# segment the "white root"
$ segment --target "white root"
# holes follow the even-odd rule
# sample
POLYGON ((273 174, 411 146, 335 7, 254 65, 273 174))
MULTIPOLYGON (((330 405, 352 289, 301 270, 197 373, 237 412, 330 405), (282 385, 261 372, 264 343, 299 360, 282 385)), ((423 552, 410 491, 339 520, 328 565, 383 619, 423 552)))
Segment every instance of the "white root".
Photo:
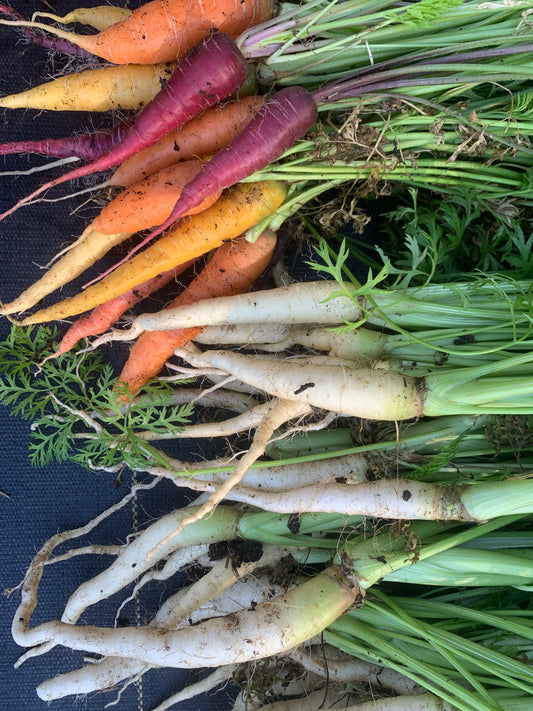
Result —
POLYGON ((232 678, 236 665, 226 665, 219 668, 205 678, 187 687, 166 700, 151 711, 164 711, 184 701, 189 700, 201 694, 205 694, 221 684, 228 681, 232 678))
POLYGON ((209 547, 207 544, 198 544, 183 548, 179 548, 171 554, 161 569, 151 569, 136 583, 130 595, 123 600, 116 613, 115 618, 116 620, 128 602, 132 601, 143 587, 150 582, 157 580, 166 580, 176 573, 194 562, 201 556, 207 554, 209 547))
POLYGON ((204 438, 225 437, 258 427, 272 408, 271 402, 256 405, 250 409, 234 417, 218 422, 209 422, 186 426, 181 427, 179 431, 173 430, 169 430, 164 433, 156 433, 148 431, 142 431, 135 434, 138 438, 151 441, 155 440, 176 439, 204 438))
MULTIPOLYGON (((172 405, 179 405, 188 404, 192 402, 198 402, 203 406, 209 408, 223 409, 235 412, 244 412, 258 404, 256 400, 247 394, 224 388, 214 388, 210 390, 199 388, 185 388, 180 387, 175 389, 172 393, 165 395, 165 402, 172 405)), ((132 401, 124 405, 123 411, 125 412, 129 407, 134 406, 141 400, 145 402, 149 401, 149 395, 145 394, 140 396, 136 396, 132 401)), ((158 398, 153 398, 156 402, 158 398)))
MULTIPOLYGON (((480 521, 485 519, 476 519, 463 504, 459 490, 451 487, 406 479, 386 479, 388 480, 367 481, 351 485, 336 483, 316 483, 293 490, 265 491, 260 488, 249 488, 235 485, 226 495, 232 501, 260 508, 265 511, 287 514, 298 512, 312 513, 317 512, 354 516, 369 516, 402 520, 480 521)), ((208 487, 203 483, 192 480, 186 485, 199 491, 205 491, 208 487)))
MULTIPOLYGON (((93 345, 97 347, 111 341, 127 341, 137 338, 144 330, 159 330, 239 323, 257 323, 267 321, 278 323, 310 323, 330 325, 337 325, 346 321, 359 321, 364 314, 358 303, 345 296, 330 297, 341 289, 339 283, 328 281, 317 282, 295 283, 285 287, 243 294, 235 296, 201 300, 195 303, 162 311, 156 314, 142 314, 133 321, 131 328, 126 331, 107 334, 96 340, 93 345)), ((353 292, 353 285, 345 284, 347 290, 353 292)))
MULTIPOLYGON (((196 623, 207 618, 232 613, 269 599, 284 592, 277 586, 273 585, 267 578, 248 575, 258 566, 269 565, 288 552, 280 547, 265 546, 261 558, 257 561, 234 568, 225 560, 217 564, 213 570, 196 583, 179 591, 166 600, 152 621, 151 626, 164 629, 175 629, 196 623)), ((41 699, 48 701, 71 695, 86 694, 95 691, 108 690, 127 679, 133 679, 145 673, 154 666, 138 659, 109 656, 96 663, 87 664, 79 669, 53 677, 40 684, 36 690, 41 699)))
MULTIPOLYGON (((96 663, 86 664, 80 668, 51 678, 41 683, 37 688, 38 695, 42 700, 49 701, 72 695, 80 695, 98 691, 110 690, 125 680, 137 678, 156 666, 150 665, 138 659, 115 656, 108 656, 96 663)), ((186 619, 182 619, 175 628, 196 624, 205 619, 236 612, 284 593, 278 586, 272 585, 270 581, 263 577, 251 576, 241 581, 190 614, 186 619)), ((180 590, 165 601, 152 622, 152 626, 168 629, 174 628, 169 621, 174 609, 190 588, 180 590)))
POLYGON ((83 650, 90 653, 131 658, 141 658, 146 664, 185 668, 212 667, 245 662, 284 653, 321 632, 360 598, 363 590, 349 582, 339 566, 332 566, 273 600, 225 617, 210 619, 191 627, 173 631, 157 629, 149 626, 114 629, 89 626, 79 626, 56 620, 43 623, 30 631, 17 616, 19 629, 16 640, 50 641, 74 650, 83 650), (313 609, 315 614, 309 614, 309 609, 313 609))
POLYGON ((265 702, 259 700, 253 692, 253 687, 249 692, 246 688, 243 694, 239 695, 231 711, 257 711, 261 709, 277 709, 282 711, 285 707, 291 711, 322 711, 322 709, 343 709, 350 694, 344 685, 340 685, 330 682, 324 686, 323 679, 308 678, 284 680, 280 683, 273 684, 271 691, 266 695, 265 702), (285 700, 271 701, 272 697, 285 700))
POLYGON ((285 360, 281 366, 277 359, 258 358, 228 351, 208 350, 200 355, 179 349, 176 354, 196 366, 203 367, 208 366, 217 368, 256 388, 281 399, 297 401, 335 413, 372 420, 394 421, 414 418, 423 415, 423 400, 417 379, 405 376, 395 371, 367 368, 353 368, 340 365, 322 366, 308 362, 300 363, 296 360, 285 360))
MULTIPOLYGON (((255 350, 274 352, 280 352, 298 345, 316 351, 325 351, 331 355, 350 360, 359 359, 373 360, 382 357, 385 353, 386 335, 380 331, 375 331, 361 326, 351 332, 343 332, 334 327, 293 324, 259 323, 261 324, 233 324, 222 326, 210 326, 205 328, 194 338, 194 342, 206 345, 231 345, 243 347, 251 347, 255 350)), ((338 324, 339 329, 344 324, 338 324)))
POLYGON ((136 496, 138 491, 153 488, 159 481, 154 480, 148 484, 134 486, 127 495, 83 526, 56 534, 45 543, 34 558, 28 569, 21 586, 21 600, 14 617, 11 631, 15 643, 23 647, 29 647, 49 641, 48 639, 40 639, 39 635, 34 635, 29 628, 30 621, 38 601, 38 589, 44 570, 44 565, 56 547, 65 542, 74 538, 78 538, 87 534, 108 517, 125 506, 136 496))
POLYGON ((390 689, 401 695, 410 695, 424 693, 425 689, 404 675, 392 669, 367 662, 342 652, 336 648, 329 645, 323 645, 306 649, 304 645, 288 653, 287 656, 301 665, 306 670, 334 682, 349 684, 356 682, 364 682, 376 687, 390 689))
POLYGON ((180 536, 176 534, 181 521, 192 516, 191 512, 199 507, 192 506, 177 510, 160 518, 143 531, 124 549, 119 557, 103 572, 82 584, 68 600, 61 621, 74 624, 88 607, 114 594, 139 577, 160 560, 168 558, 175 550, 200 543, 206 544, 234 537, 237 514, 227 509, 223 511, 216 521, 207 521, 195 528, 190 528, 180 536))
POLYGON ((306 404, 282 400, 273 400, 261 423, 257 427, 250 448, 237 463, 233 471, 221 485, 211 495, 206 503, 180 521, 175 531, 169 534, 167 538, 160 541, 149 554, 149 558, 159 550, 160 546, 165 546, 167 542, 191 524, 199 521, 210 514, 221 501, 229 495, 233 487, 237 485, 253 463, 264 454, 267 444, 273 433, 284 424, 292 419, 309 414, 312 410, 306 404))
MULTIPOLYGON (((356 484, 365 481, 368 470, 368 461, 362 452, 335 457, 327 456, 329 458, 283 465, 257 466, 248 470, 243 477, 242 484, 248 489, 259 489, 265 491, 283 491, 295 489, 308 485, 329 483, 340 479, 347 484, 356 484)), ((171 472, 161 467, 155 467, 145 470, 156 476, 170 478, 179 486, 185 486, 196 489, 195 482, 220 484, 227 478, 228 472, 223 470, 226 465, 221 459, 210 462, 186 463, 170 459, 171 472), (213 467, 213 471, 206 473, 196 471, 213 467)))
MULTIPOLYGON (((438 697, 427 693, 413 696, 406 695, 363 702, 340 706, 335 704, 336 711, 452 711, 453 707, 448 704, 438 697)), ((318 693, 309 698, 287 701, 280 701, 262 707, 267 711, 318 711, 321 707, 320 695, 318 693)))
POLYGON ((295 327, 287 324, 263 322, 259 323, 215 325, 204 327, 201 332, 194 337, 194 342, 206 345, 238 345, 242 347, 256 346, 257 343, 274 346, 277 344, 286 342, 295 327))

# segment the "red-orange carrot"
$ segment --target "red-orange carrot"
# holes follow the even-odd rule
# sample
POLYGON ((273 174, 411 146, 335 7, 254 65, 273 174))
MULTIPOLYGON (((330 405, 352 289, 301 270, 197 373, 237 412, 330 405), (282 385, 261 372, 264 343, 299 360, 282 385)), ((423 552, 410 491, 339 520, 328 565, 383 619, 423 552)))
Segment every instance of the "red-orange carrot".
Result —
MULTIPOLYGON (((253 244, 242 237, 224 244, 217 249, 209 263, 183 292, 170 304, 167 308, 193 303, 201 299, 233 295, 245 292, 268 265, 273 253, 276 242, 275 234, 266 230, 253 244)), ((181 347, 191 340, 201 331, 202 326, 168 331, 146 332, 141 335, 132 347, 127 361, 118 379, 119 382, 127 385, 131 394, 135 393, 148 381, 158 375, 166 362, 173 354, 176 348, 181 347)))
POLYGON ((84 338, 101 334, 113 326, 126 311, 147 297, 165 286, 192 265, 194 259, 173 269, 164 272, 121 295, 98 306, 90 312, 77 319, 69 328, 62 338, 55 353, 51 357, 56 357, 71 350, 78 341, 84 338))
POLYGON ((147 176, 178 161, 189 160, 195 157, 203 157, 216 153, 224 147, 243 130, 264 103, 264 98, 260 96, 249 96, 219 104, 208 109, 176 131, 169 132, 153 145, 137 152, 118 166, 105 185, 110 186, 129 186, 147 176))
POLYGON ((152 0, 132 12, 127 18, 108 27, 97 34, 87 35, 76 34, 43 23, 14 20, 0 20, 0 24, 5 24, 46 31, 114 64, 125 64, 130 63, 151 64, 172 61, 182 56, 193 46, 215 28, 235 38, 250 27, 272 17, 275 5, 274 0, 187 0, 152 0))

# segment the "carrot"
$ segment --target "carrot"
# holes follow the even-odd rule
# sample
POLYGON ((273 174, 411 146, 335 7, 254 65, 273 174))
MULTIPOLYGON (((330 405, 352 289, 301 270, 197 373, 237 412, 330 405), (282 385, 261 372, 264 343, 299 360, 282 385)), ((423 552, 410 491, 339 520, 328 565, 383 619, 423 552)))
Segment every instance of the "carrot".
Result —
POLYGON ((103 130, 90 134, 80 134, 65 138, 49 138, 33 140, 16 141, 0 144, 0 155, 7 155, 16 153, 35 154, 41 154, 58 158, 77 158, 89 161, 93 161, 106 152, 117 142, 117 135, 121 134, 125 127, 121 125, 114 130, 103 130))
POLYGON ((125 64, 129 63, 152 64, 173 61, 180 57, 215 28, 235 38, 248 28, 270 18, 274 10, 274 0, 205 0, 198 2, 191 0, 152 0, 132 12, 126 19, 112 25, 95 35, 82 35, 73 33, 41 23, 16 20, 0 20, 0 24, 4 24, 46 31, 114 64, 125 64))
POLYGON ((303 87, 293 86, 281 90, 268 99, 239 135, 209 161, 204 164, 201 170, 182 191, 181 195, 167 220, 135 246, 121 263, 178 219, 195 204, 202 201, 211 192, 226 188, 242 180, 281 156, 300 137, 314 124, 317 116, 317 106, 311 94, 303 87))
MULTIPOLYGON (((253 244, 242 237, 225 243, 217 249, 211 260, 207 265, 185 290, 177 296, 168 308, 192 303, 202 299, 225 295, 230 296, 246 291, 268 265, 272 256, 276 242, 275 234, 266 230, 253 244)), ((147 382, 157 376, 177 348, 182 347, 196 336, 202 330, 202 326, 193 328, 143 333, 134 344, 117 382, 127 385, 131 394, 135 393, 147 382)))
POLYGON ((85 24, 100 31, 105 29, 110 26, 125 19, 131 14, 131 10, 125 8, 109 5, 102 5, 94 7, 83 7, 75 9, 63 16, 58 16, 51 13, 40 12, 36 12, 31 16, 33 22, 37 17, 50 19, 64 25, 74 23, 85 24))
POLYGON ((102 112, 118 109, 133 110, 140 109, 152 100, 160 90, 162 85, 170 78, 174 69, 174 63, 153 65, 126 65, 102 67, 69 74, 21 92, 0 97, 0 107, 9 109, 26 108, 40 110, 102 112))
MULTIPOLYGON (((153 145, 134 154, 119 165, 109 179, 94 188, 123 187, 130 186, 148 176, 179 161, 183 161, 214 154, 236 137, 256 113, 265 100, 262 96, 250 96, 228 101, 209 108, 177 130, 167 133, 153 145)), ((129 129, 127 123, 121 123, 116 128, 66 137, 11 142, 0 144, 0 155, 19 153, 36 153, 61 158, 75 157, 91 162, 112 148, 129 129)))
MULTIPOLYGON (((22 27, 22 31, 27 40, 38 46, 68 54, 74 57, 78 57, 86 59, 94 56, 89 52, 64 39, 56 37, 48 37, 39 32, 26 27, 22 27)), ((7 5, 0 4, 0 13, 9 17, 14 21, 18 22, 19 26, 24 22, 24 18, 17 12, 7 5)))
POLYGON ((264 102, 263 96, 250 96, 210 107, 179 129, 168 133, 155 144, 136 153, 121 163, 108 181, 108 185, 127 186, 179 160, 188 160, 197 156, 203 157, 215 153, 225 146, 243 130, 264 102))
MULTIPOLYGON (((71 281, 102 257, 113 247, 119 244, 136 232, 147 228, 159 222, 162 216, 167 216, 183 186, 201 167, 201 162, 197 160, 176 164, 130 188, 109 203, 100 214, 87 228, 78 240, 68 248, 65 255, 54 263, 44 276, 27 289, 14 300, 0 309, 0 314, 5 315, 25 311, 30 308, 48 294, 71 281)), ((196 214, 213 205, 221 194, 219 193, 198 206, 192 214, 196 214)))
POLYGON ((53 358, 69 351, 81 339, 103 333, 114 325, 126 311, 156 291, 162 288, 184 271, 191 265, 192 261, 164 272, 144 282, 138 286, 121 295, 98 306, 89 313, 77 319, 69 328, 62 338, 55 353, 48 357, 53 358))
POLYGON ((88 310, 125 292, 161 272, 207 253, 229 239, 233 239, 242 234, 268 216, 280 206, 286 197, 286 185, 278 181, 266 181, 239 185, 226 193, 210 208, 199 214, 182 220, 177 227, 164 235, 153 245, 100 281, 77 295, 42 310, 23 320, 21 324, 26 325, 65 318, 88 310))
POLYGON ((114 167, 131 155, 154 143, 166 133, 181 126, 207 108, 230 96, 247 78, 248 70, 246 61, 231 38, 225 34, 216 32, 203 39, 189 51, 177 65, 168 83, 146 107, 140 112, 122 140, 92 163, 73 170, 43 185, 0 216, 0 221, 43 192, 64 182, 82 177, 114 167))

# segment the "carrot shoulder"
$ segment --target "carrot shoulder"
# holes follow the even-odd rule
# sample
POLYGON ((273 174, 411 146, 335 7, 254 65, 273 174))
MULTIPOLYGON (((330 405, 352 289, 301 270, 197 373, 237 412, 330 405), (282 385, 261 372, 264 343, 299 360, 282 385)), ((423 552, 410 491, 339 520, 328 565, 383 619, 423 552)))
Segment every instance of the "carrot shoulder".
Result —
POLYGON ((199 214, 184 219, 147 249, 141 252, 100 281, 80 293, 57 304, 41 310, 23 320, 21 324, 26 325, 66 318, 86 311, 125 292, 159 273, 202 255, 221 245, 224 241, 236 238, 274 212, 283 202, 286 196, 286 185, 278 181, 264 181, 255 183, 240 184, 229 190, 210 208, 199 214))
MULTIPOLYGON (((209 263, 183 292, 179 294, 167 308, 194 303, 199 300, 223 296, 229 296, 245 292, 268 265, 273 254, 276 243, 275 233, 266 230, 253 244, 242 237, 225 243, 218 248, 209 263)), ((177 348, 183 346, 201 332, 202 326, 183 329, 143 333, 134 344, 117 382, 127 385, 131 394, 136 393, 146 382, 157 376, 177 348)))

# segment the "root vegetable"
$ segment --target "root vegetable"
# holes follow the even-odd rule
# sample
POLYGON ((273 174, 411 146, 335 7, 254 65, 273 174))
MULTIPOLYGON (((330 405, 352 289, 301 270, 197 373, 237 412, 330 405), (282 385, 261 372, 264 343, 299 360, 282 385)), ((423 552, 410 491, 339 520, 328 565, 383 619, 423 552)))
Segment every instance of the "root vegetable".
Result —
POLYGON ((104 67, 68 74, 22 92, 0 97, 0 108, 16 109, 20 108, 55 111, 107 112, 118 109, 129 110, 139 110, 153 100, 162 87, 170 78, 175 67, 171 63, 154 65, 125 65, 104 67))
POLYGON ((80 178, 114 167, 138 151, 153 144, 166 133, 181 126, 207 108, 230 96, 241 86, 248 76, 248 68, 245 60, 233 41, 225 33, 217 32, 206 37, 197 44, 178 62, 170 79, 151 102, 140 112, 120 142, 113 145, 111 149, 90 164, 77 168, 43 185, 0 216, 3 219, 45 191, 66 181, 80 178))
MULTIPOLYGON (((169 213, 175 198, 180 192, 185 182, 201 168, 201 162, 197 160, 176 164, 152 176, 124 191, 108 204, 99 215, 86 229, 79 239, 69 246, 65 254, 53 264, 44 276, 27 289, 13 301, 3 306, 0 313, 4 315, 26 311, 46 296, 76 278, 114 247, 131 237, 136 232, 152 225, 158 217, 169 213)), ((219 196, 214 196, 197 208, 196 214, 213 205, 219 196)))
MULTIPOLYGON (((232 295, 246 291, 267 267, 271 259, 276 243, 276 235, 271 232, 264 232, 255 243, 249 243, 243 238, 227 242, 218 248, 212 258, 191 284, 175 298, 170 307, 181 306, 206 298, 232 295)), ((127 385, 130 393, 134 394, 151 379, 157 376, 177 348, 183 346, 197 334, 201 327, 190 329, 173 330, 142 334, 133 346, 126 362, 118 378, 118 382, 127 385)))
POLYGON ((317 117, 317 107, 311 95, 302 87, 294 86, 281 90, 268 99, 238 136, 208 161, 203 166, 198 175, 185 186, 170 215, 163 223, 130 252, 127 258, 185 214, 191 205, 197 205, 208 195, 236 184, 277 159, 311 128, 317 117))
POLYGON ((192 3, 187 0, 151 0, 135 10, 123 20, 113 24, 95 35, 80 35, 42 23, 19 20, 0 20, 0 24, 44 31, 81 48, 114 64, 126 64, 130 63, 151 64, 172 61, 182 56, 193 46, 216 29, 235 38, 246 29, 272 16, 275 4, 269 0, 228 0, 212 2, 192 3))
POLYGON ((89 310, 120 295, 160 273, 196 258, 221 245, 225 240, 234 239, 272 212, 283 202, 286 192, 284 185, 273 181, 268 182, 237 186, 225 194, 211 207, 199 214, 182 220, 178 226, 164 235, 152 246, 102 280, 77 295, 37 312, 23 320, 23 325, 66 318, 89 310))

